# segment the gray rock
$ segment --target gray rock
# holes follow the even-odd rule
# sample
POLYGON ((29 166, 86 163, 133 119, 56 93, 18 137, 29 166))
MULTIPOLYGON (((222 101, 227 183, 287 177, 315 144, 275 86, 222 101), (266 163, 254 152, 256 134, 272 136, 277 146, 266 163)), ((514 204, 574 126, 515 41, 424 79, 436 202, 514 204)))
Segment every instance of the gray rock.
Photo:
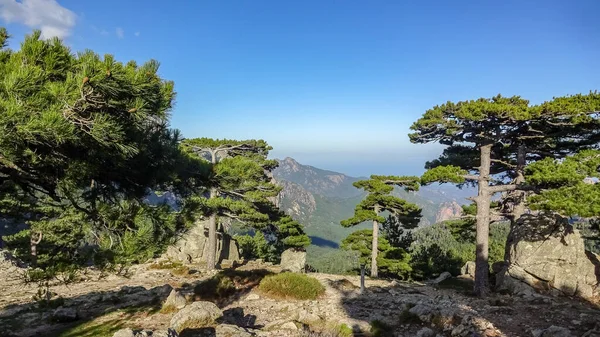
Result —
POLYGON ((188 325, 192 324, 194 328, 201 328, 213 324, 216 319, 222 317, 222 312, 214 303, 205 301, 199 301, 191 304, 182 309, 173 316, 170 322, 170 327, 179 333, 186 327, 191 327, 188 325))
POLYGON ((419 337, 434 337, 435 335, 434 331, 432 329, 425 327, 418 331, 416 336, 419 337))
POLYGON ((187 304, 187 302, 185 298, 181 293, 174 289, 173 289, 167 298, 164 304, 162 305, 165 307, 172 306, 178 309, 180 309, 184 308, 187 304))
POLYGON ((473 261, 467 261, 463 267, 461 269, 461 275, 467 275, 474 278, 475 276, 475 262, 473 261))
POLYGON ((289 321, 281 325, 280 328, 284 330, 298 330, 298 328, 294 322, 289 321))
POLYGON ((306 252, 291 248, 286 250, 282 253, 281 258, 280 266, 283 271, 289 271, 299 273, 305 271, 306 259, 306 252))
POLYGON ((497 276, 498 288, 510 291, 515 294, 526 294, 535 291, 548 293, 553 295, 562 294, 569 296, 576 296, 587 299, 592 299, 598 295, 600 289, 596 289, 597 279, 595 273, 600 257, 585 250, 584 241, 579 231, 573 228, 566 219, 559 216, 539 215, 526 215, 521 218, 514 227, 507 240, 508 260, 506 266, 497 276))
POLYGON ((432 319, 434 312, 434 308, 428 305, 424 304, 418 304, 408 310, 410 313, 418 316, 421 320, 422 321, 426 322, 430 322, 432 319))
POLYGON ((124 328, 117 331, 113 334, 113 337, 137 337, 134 335, 136 335, 134 331, 132 329, 128 328, 124 328))
POLYGON ((452 277, 452 275, 448 272, 444 272, 440 274, 436 279, 432 281, 432 283, 437 284, 442 282, 447 279, 452 277))
POLYGON ((250 337, 254 335, 245 329, 241 327, 235 325, 225 324, 221 324, 217 326, 216 326, 215 330, 216 336, 240 337, 250 337))
MULTIPOLYGON (((168 248, 164 257, 174 260, 181 261, 185 263, 197 263, 205 260, 208 250, 208 221, 199 221, 188 231, 173 245, 168 248)), ((239 248, 237 242, 230 235, 222 233, 218 233, 217 238, 217 255, 219 261, 225 260, 240 261, 239 248)))
POLYGON ((78 318, 78 313, 76 308, 59 307, 53 311, 52 316, 51 316, 53 321, 62 323, 65 322, 69 322, 76 321, 78 318))
POLYGON ((548 328, 543 330, 537 329, 539 330, 534 330, 532 333, 534 337, 571 337, 573 336, 569 330, 565 328, 556 326, 551 326, 548 328))
POLYGON ((152 337, 179 337, 179 336, 176 331, 170 328, 166 331, 159 330, 153 332, 152 337))
POLYGON ((147 290, 145 287, 141 286, 123 286, 120 290, 120 292, 127 294, 133 294, 146 291, 147 290))

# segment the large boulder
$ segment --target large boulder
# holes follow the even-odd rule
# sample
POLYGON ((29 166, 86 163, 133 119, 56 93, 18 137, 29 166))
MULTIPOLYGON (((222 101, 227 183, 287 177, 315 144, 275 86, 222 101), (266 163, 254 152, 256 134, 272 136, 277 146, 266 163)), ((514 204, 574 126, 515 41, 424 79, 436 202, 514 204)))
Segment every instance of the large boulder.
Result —
POLYGON ((179 333, 186 328, 200 328, 212 325, 218 318, 222 317, 223 313, 214 303, 206 301, 198 301, 187 306, 175 314, 170 321, 170 327, 179 333))
POLYGON ((518 294, 532 294, 532 289, 545 294, 576 296, 590 300, 594 300, 598 294, 598 285, 600 278, 600 261, 598 256, 585 250, 584 241, 579 231, 574 229, 565 219, 559 216, 538 215, 534 216, 527 215, 521 218, 512 228, 507 241, 507 256, 508 260, 503 269, 497 276, 497 287, 518 294))
MULTIPOLYGON (((196 263, 205 261, 208 250, 208 221, 199 221, 190 229, 179 238, 176 243, 168 248, 165 257, 174 260, 178 260, 187 263, 196 263)), ((240 261, 239 248, 237 242, 230 235, 219 232, 217 236, 217 255, 220 261, 227 260, 236 261, 240 261)))
POLYGON ((280 266, 283 271, 289 271, 299 273, 305 271, 306 261, 306 252, 301 250, 291 248, 286 250, 282 253, 281 258, 280 266))
POLYGON ((174 289, 173 289, 167 298, 164 304, 163 303, 163 307, 173 307, 179 309, 180 309, 184 308, 187 304, 186 298, 178 291, 174 289))

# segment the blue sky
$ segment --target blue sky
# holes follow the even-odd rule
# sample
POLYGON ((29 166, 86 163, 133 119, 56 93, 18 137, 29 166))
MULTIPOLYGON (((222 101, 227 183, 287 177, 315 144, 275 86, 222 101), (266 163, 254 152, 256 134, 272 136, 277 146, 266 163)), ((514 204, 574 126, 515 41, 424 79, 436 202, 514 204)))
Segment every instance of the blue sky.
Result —
POLYGON ((419 174, 426 160, 436 158, 441 147, 409 144, 407 135, 410 124, 429 108, 444 102, 497 95, 520 95, 536 103, 558 96, 600 89, 600 28, 596 16, 600 11, 600 1, 322 1, 160 1, 0 0, 0 19, 14 37, 12 48, 33 28, 40 28, 46 36, 61 36, 75 51, 87 48, 116 55, 122 61, 156 59, 161 62, 161 76, 175 81, 178 95, 171 123, 187 137, 263 138, 273 145, 275 157, 291 156, 303 163, 356 175, 381 174, 419 174))

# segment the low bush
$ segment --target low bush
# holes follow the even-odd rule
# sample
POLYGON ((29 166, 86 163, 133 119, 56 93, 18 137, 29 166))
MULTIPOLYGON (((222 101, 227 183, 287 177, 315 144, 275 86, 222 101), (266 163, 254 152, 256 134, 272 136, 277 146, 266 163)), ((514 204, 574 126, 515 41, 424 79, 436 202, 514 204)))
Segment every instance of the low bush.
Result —
POLYGON ((214 276, 195 285, 194 292, 196 300, 205 300, 215 302, 217 302, 228 298, 236 293, 248 291, 255 287, 268 275, 273 273, 269 271, 260 269, 256 270, 240 271, 229 269, 221 272, 214 276))
POLYGON ((302 300, 312 300, 316 299, 324 293, 325 289, 321 283, 316 279, 303 274, 299 274, 287 272, 265 277, 260 283, 258 288, 260 292, 270 297, 287 299, 288 298, 302 300))
POLYGON ((391 336, 393 332, 393 327, 383 322, 378 320, 375 320, 371 322, 371 328, 370 330, 371 336, 376 337, 384 337, 391 336))

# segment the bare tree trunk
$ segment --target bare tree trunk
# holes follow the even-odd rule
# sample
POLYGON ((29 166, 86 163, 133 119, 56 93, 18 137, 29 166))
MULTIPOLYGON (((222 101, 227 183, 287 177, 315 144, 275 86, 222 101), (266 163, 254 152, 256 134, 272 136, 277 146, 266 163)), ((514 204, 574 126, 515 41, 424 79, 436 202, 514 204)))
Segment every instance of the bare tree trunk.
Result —
POLYGON ((489 184, 491 160, 491 144, 489 145, 484 145, 480 147, 480 161, 478 185, 478 195, 475 200, 477 205, 476 224, 476 264, 474 290, 476 295, 482 297, 489 294, 489 265, 488 261, 489 245, 489 234, 490 212, 491 193, 489 189, 489 184))
MULTIPOLYGON (((378 253, 378 238, 379 224, 377 221, 373 221, 372 245, 371 264, 371 277, 376 278, 378 275, 377 259, 378 253)), ((379 216, 379 207, 375 206, 375 214, 379 216)))
POLYGON ((377 262, 378 248, 378 229, 379 225, 377 221, 373 221, 373 227, 372 244, 371 265, 371 277, 377 278, 378 274, 377 262))
MULTIPOLYGON (((216 260, 217 238, 216 234, 217 228, 217 215, 215 211, 214 213, 210 215, 209 221, 208 240, 207 268, 207 270, 214 270, 216 266, 216 260)), ((217 198, 219 193, 215 187, 211 187, 210 192, 210 199, 217 198)), ((217 153, 213 151, 211 154, 211 161, 214 166, 217 162, 217 153)))
MULTIPOLYGON (((516 222, 525 212, 525 200, 526 192, 521 190, 517 190, 513 192, 514 198, 514 204, 511 216, 511 226, 513 226, 516 222)), ((524 175, 524 171, 526 164, 526 149, 524 145, 520 145, 518 148, 517 157, 517 166, 516 171, 515 184, 519 185, 524 183, 525 179, 524 175)))
POLYGON ((30 244, 31 264, 31 266, 35 268, 37 265, 37 246, 41 241, 43 236, 42 232, 37 232, 38 236, 39 237, 35 238, 36 231, 31 233, 30 244))
MULTIPOLYGON (((211 214, 209 218, 208 243, 207 266, 207 270, 214 270, 216 266, 217 237, 216 233, 217 229, 217 216, 216 212, 211 214)), ((216 188, 210 188, 210 198, 216 198, 218 194, 216 188)))

